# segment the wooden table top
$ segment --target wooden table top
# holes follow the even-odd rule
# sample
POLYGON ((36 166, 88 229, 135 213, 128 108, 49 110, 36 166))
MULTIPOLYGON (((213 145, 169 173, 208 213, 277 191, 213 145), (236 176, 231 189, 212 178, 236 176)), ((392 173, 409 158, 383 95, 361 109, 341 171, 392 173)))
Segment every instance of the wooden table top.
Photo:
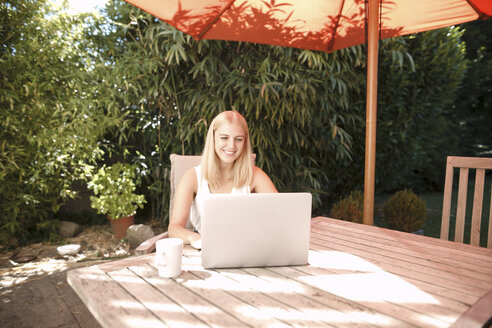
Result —
POLYGON ((323 326, 334 327, 442 327, 456 326, 473 327, 473 322, 464 313, 477 317, 492 316, 491 296, 492 284, 492 250, 443 240, 326 218, 319 217, 312 220, 309 260, 309 265, 301 266, 205 270, 200 264, 200 252, 185 246, 182 275, 174 279, 160 278, 152 263, 153 254, 145 255, 74 270, 68 272, 68 282, 103 327, 182 327, 188 326, 239 327, 298 326, 309 327, 323 326))

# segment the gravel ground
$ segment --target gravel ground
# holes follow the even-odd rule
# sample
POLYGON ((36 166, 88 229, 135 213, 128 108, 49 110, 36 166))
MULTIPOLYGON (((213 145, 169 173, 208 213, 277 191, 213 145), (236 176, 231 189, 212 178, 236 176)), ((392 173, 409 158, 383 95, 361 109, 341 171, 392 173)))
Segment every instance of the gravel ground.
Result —
MULTIPOLYGON (((57 253, 57 246, 46 243, 35 243, 12 251, 0 253, 0 328, 74 328, 96 328, 101 327, 93 316, 68 284, 66 280, 66 273, 70 269, 92 265, 134 255, 133 251, 125 240, 119 240, 114 237, 110 225, 103 225, 86 227, 80 234, 72 238, 67 238, 63 244, 78 244, 82 247, 76 256, 62 256, 57 253)), ((151 224, 155 234, 164 232, 159 223, 151 224)))
MULTIPOLYGON (((124 239, 120 240, 115 238, 109 224, 86 227, 80 234, 72 238, 67 238, 63 244, 77 244, 82 245, 79 253, 73 256, 62 256, 58 254, 57 249, 58 245, 52 245, 48 243, 39 243, 31 244, 13 251, 4 252, 0 253, 0 289, 23 283, 30 279, 47 275, 73 268, 83 266, 105 260, 111 260, 134 255, 134 251, 130 247, 128 242, 124 239)), ((158 223, 151 224, 151 226, 156 235, 164 231, 158 223)))

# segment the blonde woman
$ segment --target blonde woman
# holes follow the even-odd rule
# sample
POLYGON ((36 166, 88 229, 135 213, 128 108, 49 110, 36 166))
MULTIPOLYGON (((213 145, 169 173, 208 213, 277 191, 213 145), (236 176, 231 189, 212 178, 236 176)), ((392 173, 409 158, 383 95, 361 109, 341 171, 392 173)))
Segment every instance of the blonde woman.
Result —
POLYGON ((277 190, 268 176, 259 168, 252 163, 252 150, 247 122, 242 115, 235 111, 225 111, 216 116, 209 127, 200 165, 188 170, 181 179, 175 192, 173 209, 168 229, 169 237, 181 238, 186 244, 199 245, 201 227, 200 206, 207 194, 224 193, 276 193, 277 190), (194 228, 194 232, 185 228, 189 218, 194 228))

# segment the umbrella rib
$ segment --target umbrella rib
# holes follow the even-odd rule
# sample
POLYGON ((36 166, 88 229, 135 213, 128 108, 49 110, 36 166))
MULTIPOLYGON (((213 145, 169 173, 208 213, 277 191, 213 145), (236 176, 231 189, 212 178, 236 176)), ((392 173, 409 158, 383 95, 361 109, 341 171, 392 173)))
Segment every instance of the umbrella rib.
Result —
POLYGON ((208 31, 217 21, 223 14, 225 11, 229 9, 231 5, 236 1, 234 0, 230 0, 226 6, 224 6, 216 16, 210 20, 210 21, 205 27, 198 35, 198 39, 202 39, 202 38, 208 31))
POLYGON ((338 29, 339 23, 341 18, 341 14, 343 9, 345 0, 342 0, 341 3, 337 17, 337 19, 332 33, 333 37, 330 40, 328 44, 327 51, 330 52, 333 47, 335 41, 337 29, 338 29))
POLYGON ((480 19, 484 20, 488 18, 489 17, 488 15, 484 15, 476 6, 471 0, 466 0, 466 1, 470 6, 478 15, 480 19))

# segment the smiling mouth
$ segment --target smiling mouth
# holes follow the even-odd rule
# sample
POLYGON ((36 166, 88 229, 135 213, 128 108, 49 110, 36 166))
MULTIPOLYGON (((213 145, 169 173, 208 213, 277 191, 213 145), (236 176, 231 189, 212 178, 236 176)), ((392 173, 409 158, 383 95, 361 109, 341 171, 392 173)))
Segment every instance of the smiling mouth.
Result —
POLYGON ((223 151, 225 154, 231 156, 229 155, 233 155, 237 152, 235 151, 229 151, 223 150, 223 151))

